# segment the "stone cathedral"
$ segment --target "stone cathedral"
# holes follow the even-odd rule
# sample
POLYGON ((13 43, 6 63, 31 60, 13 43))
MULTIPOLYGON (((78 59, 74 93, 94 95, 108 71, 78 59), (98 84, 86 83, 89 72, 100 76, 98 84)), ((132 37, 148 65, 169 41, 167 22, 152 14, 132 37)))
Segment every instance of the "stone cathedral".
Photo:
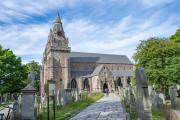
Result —
POLYGON ((103 54, 95 53, 76 52, 72 52, 69 46, 69 41, 64 32, 61 20, 59 14, 55 20, 53 28, 49 32, 48 39, 43 55, 42 65, 41 72, 41 94, 43 97, 46 93, 47 85, 48 80, 54 80, 56 83, 56 93, 64 89, 73 88, 77 88, 80 90, 88 90, 93 92, 96 91, 104 91, 105 88, 107 88, 111 91, 117 90, 118 86, 123 87, 127 85, 130 80, 132 76, 133 70, 133 65, 131 61, 124 55, 103 54))

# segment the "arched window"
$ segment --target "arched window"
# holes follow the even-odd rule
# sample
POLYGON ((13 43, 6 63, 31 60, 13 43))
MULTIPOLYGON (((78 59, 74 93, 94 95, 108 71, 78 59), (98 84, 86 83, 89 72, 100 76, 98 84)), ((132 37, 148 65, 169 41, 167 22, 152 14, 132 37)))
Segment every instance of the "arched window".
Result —
POLYGON ((84 89, 89 89, 89 82, 88 78, 85 78, 84 83, 84 89))
POLYGON ((120 86, 122 86, 121 78, 119 77, 117 81, 117 85, 120 86))
POLYGON ((71 82, 71 88, 77 88, 77 84, 76 79, 72 79, 71 82))

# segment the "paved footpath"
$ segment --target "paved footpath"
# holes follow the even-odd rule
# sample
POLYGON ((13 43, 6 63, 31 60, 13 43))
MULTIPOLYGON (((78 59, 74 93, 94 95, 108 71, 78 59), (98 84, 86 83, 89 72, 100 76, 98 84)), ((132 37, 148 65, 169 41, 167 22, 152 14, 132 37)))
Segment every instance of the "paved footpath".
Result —
MULTIPOLYGON (((4 113, 4 118, 3 116, 4 120, 7 116, 9 109, 10 108, 5 108, 1 110, 0 109, 0 113, 4 113)), ((12 103, 11 105, 7 105, 10 107, 13 107, 12 103)), ((1 120, 1 116, 0 118, 1 120)))
POLYGON ((112 92, 109 96, 105 96, 93 104, 82 111, 78 114, 69 120, 126 120, 126 114, 123 109, 122 105, 120 101, 120 97, 119 97, 113 93, 112 92))

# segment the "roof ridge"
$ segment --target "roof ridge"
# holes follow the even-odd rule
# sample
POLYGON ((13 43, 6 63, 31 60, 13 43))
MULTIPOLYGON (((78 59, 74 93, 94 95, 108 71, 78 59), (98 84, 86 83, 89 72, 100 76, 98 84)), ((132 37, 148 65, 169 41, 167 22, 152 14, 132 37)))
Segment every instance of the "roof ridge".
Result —
POLYGON ((99 53, 87 52, 78 52, 74 51, 70 53, 81 53, 79 54, 83 53, 82 54, 88 53, 86 54, 94 54, 101 55, 99 54, 104 55, 108 55, 121 56, 127 56, 125 55, 124 55, 120 54, 122 55, 118 54, 113 54, 103 53, 99 53))

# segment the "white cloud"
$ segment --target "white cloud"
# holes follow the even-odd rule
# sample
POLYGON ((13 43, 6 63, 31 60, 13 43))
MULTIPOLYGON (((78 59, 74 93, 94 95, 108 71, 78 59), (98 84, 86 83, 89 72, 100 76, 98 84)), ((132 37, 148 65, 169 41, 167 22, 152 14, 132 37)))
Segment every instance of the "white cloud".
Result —
POLYGON ((65 24, 65 28, 67 35, 70 39, 72 50, 77 51, 96 52, 109 53, 124 54, 128 55, 129 58, 131 58, 136 48, 136 47, 140 40, 144 40, 150 37, 156 36, 159 37, 167 37, 174 33, 178 25, 173 24, 174 19, 175 20, 179 20, 179 18, 174 16, 172 16, 168 18, 161 23, 156 24, 158 23, 155 22, 159 15, 153 15, 147 19, 139 21, 134 18, 130 15, 123 19, 118 23, 113 25, 111 24, 105 24, 107 25, 101 24, 97 24, 90 22, 92 21, 84 20, 78 20, 71 23, 67 23, 65 24), (134 24, 134 20, 135 22, 137 24, 134 24))
MULTIPOLYGON (((159 18, 163 12, 157 11, 156 13, 145 19, 134 16, 130 14, 117 22, 115 22, 112 24, 98 24, 94 22, 84 18, 80 19, 75 19, 71 21, 68 21, 65 19, 62 20, 66 35, 70 41, 70 45, 73 51, 94 52, 104 53, 119 54, 126 54, 130 59, 134 52, 139 41, 139 40, 143 40, 153 36, 166 37, 175 32, 176 28, 179 27, 177 24, 173 24, 174 21, 180 21, 180 17, 172 15, 163 21, 159 18), (162 22, 157 22, 159 20, 162 22)), ((27 62, 32 60, 41 61, 41 57, 47 41, 48 33, 53 21, 50 21, 46 23, 34 24, 14 24, 6 26, 0 26, 0 43, 4 47, 12 49, 16 55, 23 57, 23 63, 27 63, 27 62)), ((14 19, 18 19, 22 21, 31 18, 31 15, 45 15, 44 13, 49 10, 59 8, 59 6, 68 6, 72 7, 77 4, 77 0, 47 0, 46 2, 42 2, 45 0, 40 0, 32 2, 32 0, 28 0, 25 2, 22 0, 15 1, 11 0, 7 0, 0 3, 0 15, 1 21, 12 23, 14 19)), ((149 0, 143 0, 143 4, 152 6, 165 4, 168 3, 162 0, 158 2, 153 2, 149 0)), ((98 2, 102 2, 102 0, 98 0, 98 2)))
POLYGON ((38 15, 45 16, 46 14, 46 12, 53 10, 56 12, 56 10, 62 7, 68 6, 69 7, 73 7, 78 0, 25 0, 27 1, 21 0, 2 0, 0 3, 0 22, 11 23, 15 20, 18 20, 23 21, 23 20, 28 18, 32 16, 33 15, 38 15))
POLYGON ((143 6, 144 5, 146 7, 151 7, 163 5, 171 3, 176 0, 139 0, 140 4, 141 2, 143 6))
POLYGON ((32 24, 28 25, 19 24, 17 25, 8 26, 4 27, 0 27, 0 41, 1 43, 4 47, 12 49, 14 52, 16 54, 21 56, 22 55, 29 55, 34 54, 32 55, 41 54, 43 53, 41 52, 44 48, 44 44, 47 40, 47 38, 48 32, 50 28, 49 24, 42 24, 36 25, 32 24))

